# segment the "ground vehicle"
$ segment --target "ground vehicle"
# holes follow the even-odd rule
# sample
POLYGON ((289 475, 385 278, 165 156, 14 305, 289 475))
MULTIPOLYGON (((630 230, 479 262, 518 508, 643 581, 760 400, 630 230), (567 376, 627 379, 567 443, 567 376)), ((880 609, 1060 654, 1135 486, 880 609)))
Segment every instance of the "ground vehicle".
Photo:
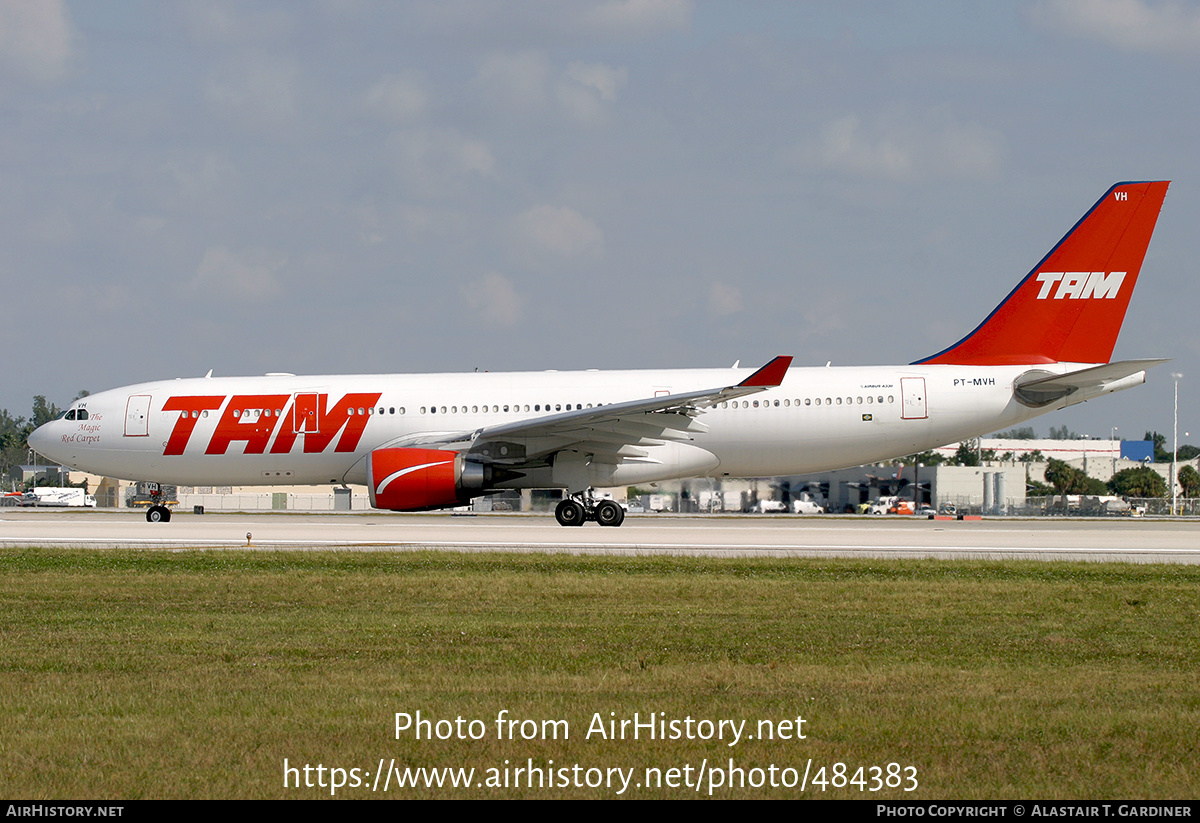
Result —
POLYGON ((70 507, 96 507, 97 503, 95 497, 86 493, 85 489, 74 487, 37 487, 25 493, 21 499, 21 506, 70 507))
POLYGON ((754 506, 753 511, 757 513, 774 513, 787 512, 788 508, 787 504, 782 501, 771 499, 761 499, 754 506))
POLYGON ((881 496, 869 505, 866 513, 873 515, 881 515, 889 513, 896 504, 899 498, 895 496, 881 496))
POLYGON ((793 499, 791 508, 793 513, 802 514, 817 514, 824 513, 827 509, 810 499, 793 499))

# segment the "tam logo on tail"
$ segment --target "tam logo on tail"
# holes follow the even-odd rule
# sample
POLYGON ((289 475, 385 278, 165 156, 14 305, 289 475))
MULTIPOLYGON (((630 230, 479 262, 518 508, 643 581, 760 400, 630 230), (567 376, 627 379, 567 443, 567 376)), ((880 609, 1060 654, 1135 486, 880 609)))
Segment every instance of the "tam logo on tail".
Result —
POLYGON ((973 332, 948 349, 916 363, 920 364, 1009 365, 1055 363, 1108 363, 1110 359, 1169 184, 1160 182, 1119 183, 1111 188, 973 332))
POLYGON ((1054 294, 1054 299, 1094 299, 1115 299, 1127 272, 1042 272, 1037 275, 1037 280, 1043 284, 1037 296, 1038 300, 1047 299, 1052 287, 1057 283, 1059 288, 1054 294))

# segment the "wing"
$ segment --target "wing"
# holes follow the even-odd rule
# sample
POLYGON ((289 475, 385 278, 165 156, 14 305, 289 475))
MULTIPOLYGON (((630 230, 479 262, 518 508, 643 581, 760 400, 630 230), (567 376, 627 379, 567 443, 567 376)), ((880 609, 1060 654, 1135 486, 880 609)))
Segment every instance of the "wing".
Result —
POLYGON ((649 449, 671 441, 688 442, 707 431, 707 426, 697 419, 704 410, 716 404, 778 386, 789 368, 792 356, 778 356, 738 384, 676 394, 610 404, 535 417, 470 431, 425 433, 388 445, 406 447, 436 447, 467 453, 474 459, 506 468, 528 468, 547 465, 555 453, 566 448, 587 452, 603 462, 615 463, 649 456, 649 449))

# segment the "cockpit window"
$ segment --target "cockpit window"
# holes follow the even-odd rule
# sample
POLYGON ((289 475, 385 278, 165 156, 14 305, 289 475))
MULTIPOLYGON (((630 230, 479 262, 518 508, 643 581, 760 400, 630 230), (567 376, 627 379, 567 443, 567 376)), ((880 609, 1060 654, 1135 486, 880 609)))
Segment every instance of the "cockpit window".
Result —
POLYGON ((87 420, 89 417, 87 409, 82 408, 77 410, 76 415, 76 420, 87 420))
POLYGON ((69 410, 62 415, 61 416, 62 419, 71 420, 76 420, 76 414, 75 410, 69 410))

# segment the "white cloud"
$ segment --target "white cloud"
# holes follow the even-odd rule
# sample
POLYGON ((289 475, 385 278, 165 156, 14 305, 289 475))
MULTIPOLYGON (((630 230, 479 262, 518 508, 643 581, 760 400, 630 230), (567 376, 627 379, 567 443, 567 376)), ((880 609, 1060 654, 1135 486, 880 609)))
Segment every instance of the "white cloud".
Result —
POLYGON ((565 69, 556 69, 542 52, 528 52, 493 54, 484 60, 476 76, 476 83, 488 104, 495 108, 523 116, 533 112, 554 111, 580 123, 592 123, 601 119, 607 107, 616 101, 618 92, 627 80, 627 70, 598 63, 571 62, 565 69))
POLYGON ((231 45, 279 40, 291 34, 294 27, 293 19, 287 12, 277 9, 266 9, 250 5, 210 0, 195 0, 184 4, 180 8, 181 17, 193 37, 203 42, 231 45))
POLYGON ((562 206, 538 205, 523 212, 514 219, 515 234, 526 250, 545 256, 567 258, 590 257, 598 256, 603 251, 604 233, 595 223, 569 207, 562 206))
POLYGON ((1150 3, 1145 0, 1046 0, 1033 11, 1034 20, 1047 28, 1109 44, 1126 51, 1164 53, 1200 54, 1200 8, 1193 3, 1169 2, 1150 3))
POLYGON ((548 98, 547 88, 550 75, 550 66, 546 57, 538 52, 495 53, 483 59, 475 79, 489 102, 505 109, 529 110, 541 108, 546 105, 548 98))
POLYGON ((272 128, 284 126, 292 122, 297 112, 299 97, 298 87, 299 69, 292 61, 260 56, 239 59, 226 64, 213 72, 205 84, 205 98, 214 109, 232 116, 250 126, 272 128))
POLYGON ((708 295, 709 310, 716 316, 726 316, 740 312, 743 308, 742 292, 735 286, 719 281, 711 283, 708 295))
POLYGON ((387 150, 390 164, 407 183, 431 194, 461 185, 470 176, 491 177, 495 172, 495 159, 487 142, 466 136, 453 129, 418 129, 399 131, 392 134, 387 141, 387 150))
POLYGON ((512 327, 521 321, 524 301, 517 292, 511 280, 496 272, 491 272, 459 289, 460 294, 486 325, 502 327, 512 327))
POLYGON ((589 10, 586 17, 589 24, 599 29, 625 35, 646 36, 665 31, 685 29, 691 24, 692 6, 691 0, 607 0, 589 10))
POLYGON ((199 156, 182 156, 171 159, 164 165, 163 171, 176 184, 172 196, 187 202, 209 205, 219 204, 226 197, 228 192, 239 180, 237 169, 225 156, 212 152, 199 156))
POLYGON ((415 72, 405 72, 400 74, 390 74, 383 77, 370 88, 364 96, 364 102, 368 110, 389 121, 406 121, 420 118, 426 110, 428 103, 428 95, 423 77, 415 72))
POLYGON ((279 254, 259 249, 237 254, 222 246, 207 249, 194 277, 188 283, 188 290, 212 300, 230 299, 239 301, 258 302, 271 298, 280 292, 281 286, 277 275, 286 262, 286 258, 279 254))
POLYGON ((62 78, 66 73, 72 54, 73 28, 63 0, 3 0, 0 4, 0 60, 22 74, 38 82, 51 82, 62 78))
POLYGON ((918 119, 902 116, 885 116, 868 126, 857 116, 847 116, 826 123, 819 138, 800 145, 792 158, 802 167, 834 171, 861 177, 903 181, 937 178, 987 178, 999 172, 1005 153, 1005 142, 999 133, 975 124, 965 124, 934 113, 918 119))
POLYGON ((603 117, 606 105, 616 101, 618 91, 626 82, 628 72, 624 69, 615 69, 603 64, 590 64, 572 62, 557 83, 557 99, 564 112, 577 121, 585 123, 598 121, 603 117))

